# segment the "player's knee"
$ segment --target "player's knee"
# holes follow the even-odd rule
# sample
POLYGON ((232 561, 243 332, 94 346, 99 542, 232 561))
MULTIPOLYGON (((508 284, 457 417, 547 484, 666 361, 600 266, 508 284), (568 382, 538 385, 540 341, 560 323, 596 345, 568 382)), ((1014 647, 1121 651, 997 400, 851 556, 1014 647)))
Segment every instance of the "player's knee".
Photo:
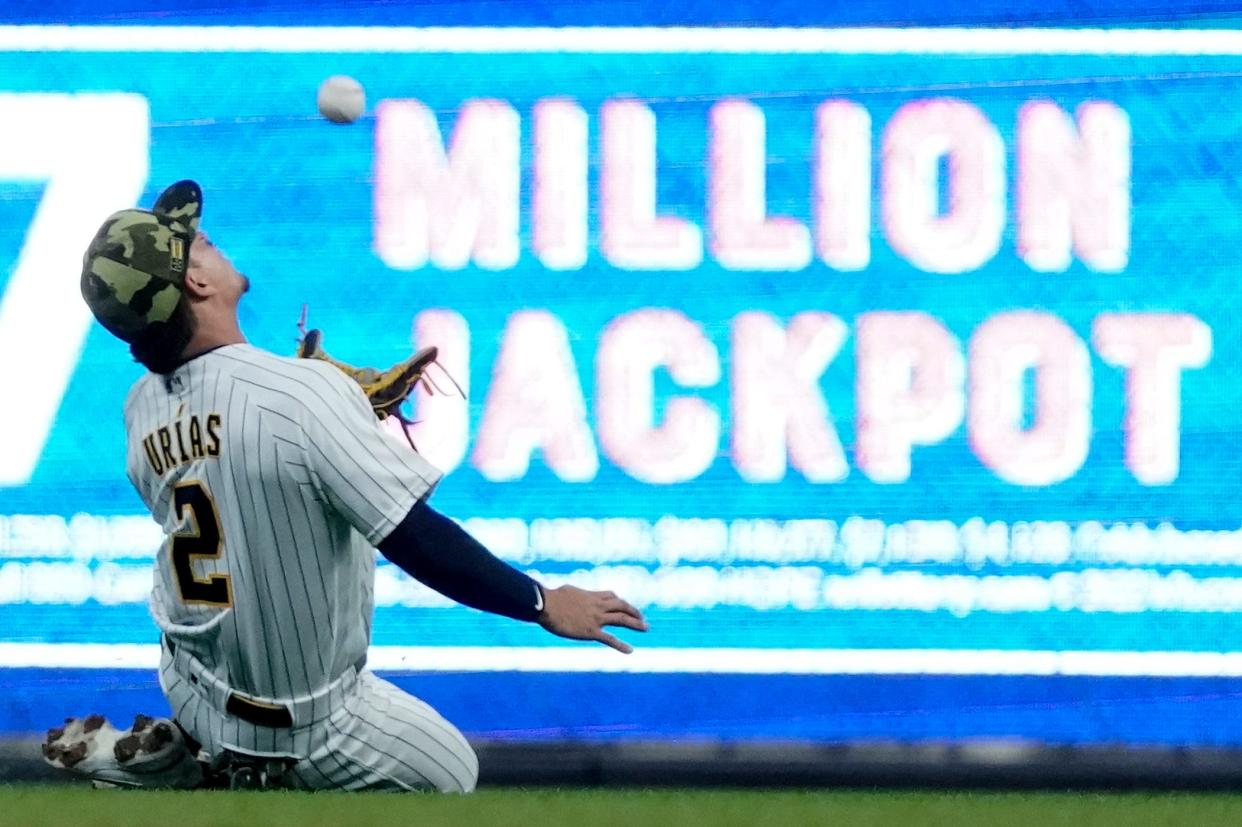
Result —
POLYGON ((463 744, 463 748, 460 754, 462 767, 453 776, 450 782, 441 787, 441 792, 450 793, 466 794, 474 791, 477 785, 479 769, 477 754, 468 744, 463 744))

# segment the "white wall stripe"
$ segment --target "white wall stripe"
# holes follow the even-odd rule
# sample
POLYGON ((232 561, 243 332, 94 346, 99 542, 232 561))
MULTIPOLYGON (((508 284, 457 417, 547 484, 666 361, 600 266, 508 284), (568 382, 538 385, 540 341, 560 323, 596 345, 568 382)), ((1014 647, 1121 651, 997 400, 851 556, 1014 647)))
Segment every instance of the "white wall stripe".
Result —
MULTIPOLYGON (((1242 652, 1147 652, 1004 650, 843 650, 708 648, 680 649, 664 648, 642 649, 627 657, 601 647, 524 647, 518 648, 462 647, 375 646, 370 649, 369 666, 380 671, 477 672, 514 671, 835 675, 839 674, 1042 675, 1164 677, 1242 677, 1242 652)), ((115 668, 154 669, 159 664, 159 646, 147 644, 72 644, 0 643, 0 668, 115 668)))
POLYGON ((446 27, 67 26, 0 26, 0 52, 131 52, 368 53, 632 53, 1039 55, 1242 56, 1242 30, 1218 29, 897 28, 782 28, 528 27, 522 28, 446 27))
POLYGON ((160 654, 158 645, 140 644, 50 644, 28 643, 0 643, 0 667, 11 668, 57 668, 61 667, 82 668, 158 668, 160 654))

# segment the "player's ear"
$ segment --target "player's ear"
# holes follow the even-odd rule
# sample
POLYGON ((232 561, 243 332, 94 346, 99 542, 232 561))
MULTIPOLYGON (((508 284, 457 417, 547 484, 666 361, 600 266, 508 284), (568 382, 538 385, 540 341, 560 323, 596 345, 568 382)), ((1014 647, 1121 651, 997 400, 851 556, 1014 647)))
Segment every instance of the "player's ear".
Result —
POLYGON ((205 235, 200 232, 195 237, 189 246, 189 254, 184 277, 184 292, 193 299, 203 299, 209 297, 216 291, 214 283, 210 275, 210 269, 204 259, 207 242, 205 235))
POLYGON ((210 279, 206 268, 198 267, 192 263, 186 270, 184 278, 184 293, 192 298, 206 298, 216 292, 215 286, 210 279))

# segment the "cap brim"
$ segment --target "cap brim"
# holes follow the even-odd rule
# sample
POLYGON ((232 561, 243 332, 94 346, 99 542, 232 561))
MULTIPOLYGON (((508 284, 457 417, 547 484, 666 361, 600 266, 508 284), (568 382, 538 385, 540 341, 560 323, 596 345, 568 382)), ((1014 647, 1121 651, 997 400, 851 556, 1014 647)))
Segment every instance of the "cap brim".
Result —
POLYGON ((202 211, 203 199, 200 186, 192 180, 181 180, 167 187, 158 197, 152 210, 156 214, 181 224, 188 229, 190 236, 198 231, 202 211))

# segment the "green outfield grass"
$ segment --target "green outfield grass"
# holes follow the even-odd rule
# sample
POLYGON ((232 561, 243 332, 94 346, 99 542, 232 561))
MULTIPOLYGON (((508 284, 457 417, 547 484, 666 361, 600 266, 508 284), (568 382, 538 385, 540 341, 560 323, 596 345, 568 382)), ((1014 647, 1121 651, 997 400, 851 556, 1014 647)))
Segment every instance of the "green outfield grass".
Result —
POLYGON ((263 827, 312 827, 316 825, 359 825, 433 827, 485 827, 489 825, 564 827, 793 827, 797 825, 828 825, 844 827, 904 827, 908 825, 1073 827, 1163 825, 1230 825, 1242 823, 1242 795, 1168 793, 1150 794, 931 792, 884 791, 540 790, 490 789, 465 797, 419 795, 192 792, 188 793, 98 791, 77 786, 9 786, 0 786, 0 824, 27 827, 92 827, 98 825, 177 827, 236 825, 263 827))

